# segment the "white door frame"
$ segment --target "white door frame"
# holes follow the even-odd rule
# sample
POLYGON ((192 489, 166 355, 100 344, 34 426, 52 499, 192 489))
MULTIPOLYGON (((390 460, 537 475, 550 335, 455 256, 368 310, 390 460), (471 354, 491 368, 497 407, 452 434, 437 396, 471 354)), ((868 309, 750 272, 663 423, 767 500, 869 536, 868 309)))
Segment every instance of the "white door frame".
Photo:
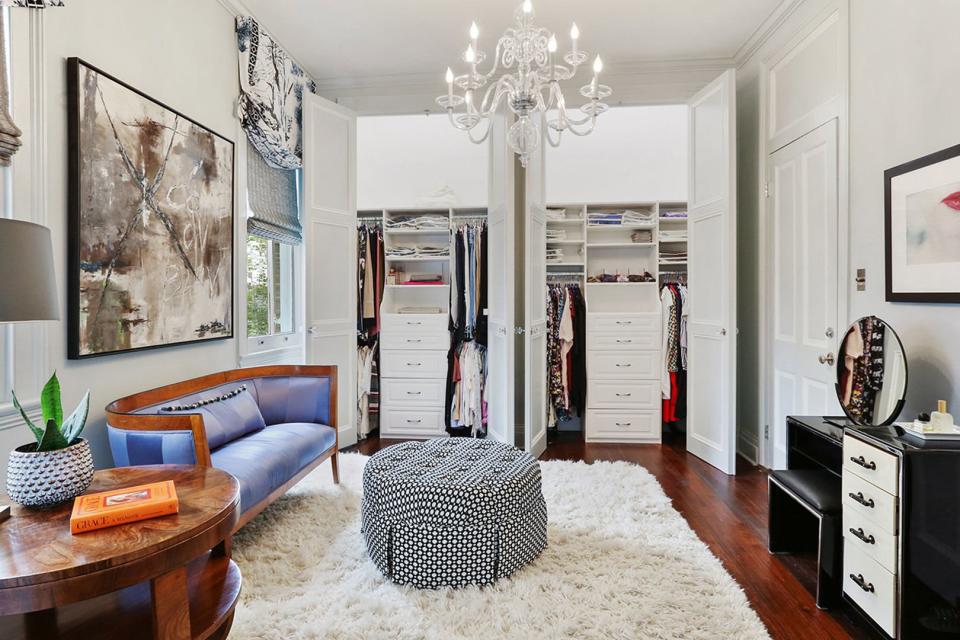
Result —
MULTIPOLYGON (((768 181, 766 168, 769 155, 775 151, 832 119, 837 119, 838 179, 838 319, 837 336, 842 335, 849 323, 849 298, 853 291, 850 281, 851 266, 849 262, 849 109, 849 0, 836 0, 815 19, 806 25, 782 47, 773 52, 759 64, 759 129, 757 210, 759 218, 756 250, 758 254, 758 287, 760 372, 759 377, 761 382, 758 403, 758 464, 770 468, 773 462, 772 415, 772 340, 768 308, 772 295, 765 275, 773 264, 770 241, 771 227, 767 222, 766 185, 768 181), (840 43, 838 48, 839 94, 827 107, 809 115, 803 122, 803 126, 794 130, 790 139, 772 140, 768 132, 770 116, 771 69, 819 29, 824 22, 831 19, 835 13, 839 22, 840 43)), ((883 274, 874 274, 875 279, 883 274)))

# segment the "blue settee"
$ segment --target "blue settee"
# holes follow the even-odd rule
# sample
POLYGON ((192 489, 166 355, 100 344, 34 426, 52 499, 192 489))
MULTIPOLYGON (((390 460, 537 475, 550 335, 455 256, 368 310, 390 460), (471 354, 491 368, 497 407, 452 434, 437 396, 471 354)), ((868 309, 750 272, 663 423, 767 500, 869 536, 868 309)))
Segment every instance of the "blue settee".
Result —
POLYGON ((115 465, 122 466, 161 464, 189 464, 210 465, 229 472, 238 479, 240 487, 240 517, 237 530, 325 460, 330 459, 335 483, 339 483, 337 460, 337 370, 335 366, 264 366, 222 372, 173 384, 119 399, 106 407, 108 436, 115 465))

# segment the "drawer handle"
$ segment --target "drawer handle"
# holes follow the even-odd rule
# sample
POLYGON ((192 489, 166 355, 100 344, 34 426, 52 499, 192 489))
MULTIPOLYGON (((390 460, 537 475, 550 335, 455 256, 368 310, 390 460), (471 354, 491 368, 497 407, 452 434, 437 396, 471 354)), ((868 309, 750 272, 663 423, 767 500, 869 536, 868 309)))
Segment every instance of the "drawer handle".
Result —
POLYGON ((422 366, 422 363, 420 362, 407 362, 406 365, 409 366, 422 366))
POLYGON ((633 322, 628 320, 624 321, 619 320, 615 322, 618 325, 631 325, 632 323, 633 322))
POLYGON ((406 391, 407 395, 414 395, 418 396, 422 394, 422 392, 420 391, 406 391))
POLYGON ((851 492, 848 494, 850 498, 866 507, 870 508, 874 508, 875 504, 874 500, 872 498, 866 499, 861 491, 856 493, 851 492))
POLYGON ((848 575, 852 580, 855 583, 864 591, 870 593, 876 592, 873 584, 867 582, 861 574, 852 574, 852 573, 848 575))
POLYGON ((422 419, 407 419, 406 422, 409 423, 417 424, 422 422, 422 419))
POLYGON ((850 456, 850 460, 856 464, 866 469, 871 470, 876 470, 876 463, 873 461, 866 461, 862 455, 857 457, 850 456))
POLYGON ((616 365, 617 367, 621 367, 628 368, 632 366, 632 364, 630 363, 617 363, 616 365))
POLYGON ((875 538, 872 534, 867 536, 862 528, 855 529, 851 527, 849 530, 851 534, 858 538, 862 541, 867 544, 875 544, 876 542, 875 538))
POLYGON ((620 423, 622 422, 617 422, 614 424, 618 427, 628 427, 632 425, 632 423, 630 422, 620 423))
POLYGON ((632 396, 632 393, 619 393, 620 392, 616 393, 617 398, 618 397, 628 397, 632 396))
POLYGON ((628 343, 632 343, 632 339, 618 339, 615 341, 619 344, 628 343))
POLYGON ((409 326, 418 326, 422 325, 422 322, 418 321, 408 321, 405 323, 409 326))
POLYGON ((418 339, 408 338, 406 341, 409 343, 418 343, 422 342, 422 339, 418 339))

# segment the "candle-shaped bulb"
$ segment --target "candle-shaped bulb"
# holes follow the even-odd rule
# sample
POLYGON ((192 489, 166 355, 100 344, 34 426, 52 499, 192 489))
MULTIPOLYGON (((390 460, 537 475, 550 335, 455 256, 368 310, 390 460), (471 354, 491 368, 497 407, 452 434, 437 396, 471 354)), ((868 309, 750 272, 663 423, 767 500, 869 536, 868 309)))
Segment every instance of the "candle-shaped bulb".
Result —
POLYGON ((474 48, 471 43, 466 50, 464 58, 467 63, 471 63, 475 62, 476 56, 474 48))
POLYGON ((452 84, 454 79, 454 75, 451 68, 449 66, 446 71, 445 78, 447 84, 450 85, 452 84))
POLYGON ((557 41, 555 35, 552 34, 548 41, 548 50, 551 54, 557 51, 557 45, 558 47, 557 41))
POLYGON ((570 36, 573 41, 577 41, 580 35, 580 32, 576 24, 577 23, 573 23, 570 32, 570 36))
POLYGON ((479 36, 479 29, 475 21, 471 23, 469 31, 469 35, 472 41, 476 42, 479 36))
POLYGON ((522 5, 522 9, 523 13, 527 14, 531 13, 533 8, 532 5, 532 1, 530 0, 524 0, 523 4, 522 5))
POLYGON ((603 63, 599 55, 595 59, 593 66, 594 74, 598 74, 602 71, 603 67, 603 63))

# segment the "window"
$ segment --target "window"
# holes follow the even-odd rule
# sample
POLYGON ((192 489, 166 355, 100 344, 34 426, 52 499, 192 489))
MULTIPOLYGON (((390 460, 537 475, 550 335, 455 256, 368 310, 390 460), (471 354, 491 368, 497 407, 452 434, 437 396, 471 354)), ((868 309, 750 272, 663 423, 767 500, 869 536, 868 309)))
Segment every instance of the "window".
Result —
POLYGON ((294 331, 294 246, 251 234, 247 238, 247 336, 252 338, 290 333, 294 331))

